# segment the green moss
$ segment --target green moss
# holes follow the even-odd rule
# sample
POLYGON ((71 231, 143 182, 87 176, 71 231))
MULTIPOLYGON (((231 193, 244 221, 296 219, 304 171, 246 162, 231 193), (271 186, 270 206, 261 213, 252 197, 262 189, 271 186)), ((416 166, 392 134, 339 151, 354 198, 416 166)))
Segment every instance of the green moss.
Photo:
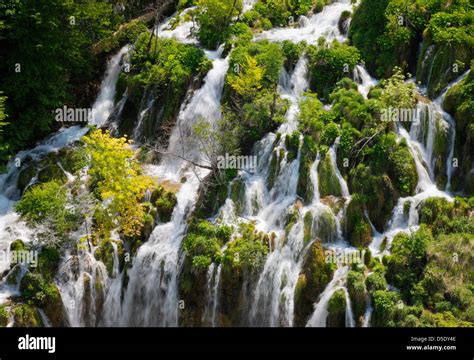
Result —
POLYGON ((394 151, 389 154, 388 160, 390 164, 389 174, 395 187, 402 197, 410 196, 414 194, 418 181, 418 176, 415 162, 405 141, 401 141, 394 151))
POLYGON ((367 247, 370 243, 372 239, 372 232, 370 224, 368 220, 364 214, 364 205, 362 197, 358 194, 354 194, 347 208, 346 215, 346 228, 347 234, 349 241, 353 246, 360 247, 367 247))
POLYGON ((170 222, 171 218, 174 208, 177 202, 177 199, 175 193, 171 191, 167 191, 164 187, 160 185, 153 192, 151 196, 151 202, 155 205, 160 221, 165 222, 170 222))
POLYGON ((43 325, 40 315, 36 307, 25 304, 20 304, 13 307, 12 311, 14 318, 14 327, 42 327, 43 325))
POLYGON ((287 152, 287 161, 290 162, 296 159, 297 158, 300 145, 300 133, 296 131, 290 135, 286 135, 285 138, 285 145, 287 152))
POLYGON ((318 166, 319 188, 320 197, 324 197, 329 195, 340 196, 342 195, 341 188, 339 181, 336 175, 335 170, 332 165, 332 162, 329 154, 327 152, 322 158, 318 166))
POLYGON ((183 248, 185 251, 187 256, 191 259, 192 267, 197 271, 207 269, 212 262, 220 262, 221 258, 221 247, 230 239, 232 232, 232 228, 224 225, 221 226, 213 224, 207 221, 200 221, 195 224, 193 224, 183 241, 183 248))
POLYGON ((385 275, 375 272, 365 278, 365 284, 368 291, 372 293, 373 292, 380 290, 386 290, 387 286, 387 283, 384 276, 385 275))
POLYGON ((231 183, 230 188, 230 197, 234 203, 236 212, 237 214, 241 214, 243 212, 245 204, 245 186, 244 182, 240 179, 236 179, 231 183))
POLYGON ((225 271, 233 271, 240 273, 252 274, 260 271, 264 264, 267 255, 269 251, 268 237, 265 237, 265 234, 256 230, 254 225, 242 223, 239 227, 240 236, 236 237, 228 246, 224 252, 222 260, 225 271))
POLYGON ((324 289, 331 279, 334 271, 334 264, 326 262, 325 254, 320 241, 315 241, 311 246, 305 255, 303 260, 302 269, 297 282, 295 290, 294 303, 294 316, 295 326, 304 326, 313 311, 313 305, 318 296, 324 289))
POLYGON ((6 326, 9 322, 9 313, 6 307, 6 305, 0 305, 0 328, 2 327, 6 327, 6 326))
POLYGON ((27 247, 21 239, 18 239, 14 241, 10 244, 10 251, 25 251, 29 249, 27 247))
POLYGON ((364 275, 360 272, 350 271, 347 278, 347 287, 351 301, 353 311, 357 324, 361 325, 362 323, 363 316, 365 312, 367 299, 367 293, 364 281, 365 279, 364 275))
POLYGON ((303 143, 301 149, 300 163, 297 190, 297 194, 303 199, 307 202, 311 200, 313 196, 314 191, 312 182, 310 176, 311 167, 316 158, 317 152, 317 148, 315 143, 312 137, 308 136, 304 136, 303 143))
POLYGON ((335 291, 331 297, 328 303, 328 308, 327 327, 345 327, 345 315, 347 303, 346 302, 346 297, 345 293, 343 289, 338 289, 340 290, 335 291))

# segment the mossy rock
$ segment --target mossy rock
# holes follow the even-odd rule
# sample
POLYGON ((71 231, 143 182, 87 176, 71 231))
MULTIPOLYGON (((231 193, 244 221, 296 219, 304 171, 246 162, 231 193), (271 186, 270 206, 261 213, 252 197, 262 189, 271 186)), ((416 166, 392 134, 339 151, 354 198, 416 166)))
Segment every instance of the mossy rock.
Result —
POLYGON ((334 214, 329 210, 323 210, 314 218, 313 227, 315 236, 319 238, 323 243, 331 243, 337 241, 337 229, 336 220, 334 214))
POLYGON ((381 274, 377 272, 373 272, 373 273, 366 277, 365 282, 366 289, 371 293, 380 290, 386 290, 387 288, 387 282, 383 274, 381 274))
POLYGON ((163 186, 159 185, 152 193, 150 199, 151 203, 155 205, 160 221, 165 222, 170 222, 171 218, 174 208, 177 202, 177 199, 175 193, 171 191, 167 191, 163 186))
POLYGON ((305 136, 303 142, 301 149, 300 164, 298 181, 297 190, 297 195, 301 197, 305 202, 309 202, 312 198, 314 193, 313 185, 310 177, 310 173, 311 167, 316 158, 317 154, 317 148, 315 143, 313 139, 309 136, 305 136))
POLYGON ((345 327, 345 316, 347 303, 346 302, 346 297, 345 293, 343 289, 338 289, 340 290, 335 291, 329 300, 328 305, 328 314, 326 322, 327 327, 345 327))
POLYGON ((347 278, 347 287, 352 306, 352 307, 356 322, 359 326, 363 323, 363 316, 364 316, 368 298, 367 291, 365 285, 365 275, 359 272, 350 271, 347 278))
POLYGON ((19 264, 17 264, 10 270, 6 277, 6 282, 11 285, 17 285, 21 275, 22 271, 21 265, 19 264))
POLYGON ((318 166, 319 188, 319 192, 321 197, 325 197, 331 195, 338 196, 338 197, 342 195, 341 186, 337 177, 334 169, 332 163, 329 153, 326 153, 321 160, 318 166))
POLYGON ((18 304, 20 305, 15 305, 12 309, 14 320, 14 327, 41 327, 44 325, 38 310, 35 306, 33 306, 26 304, 18 304))
POLYGON ((469 64, 473 54, 473 50, 466 45, 451 43, 444 43, 434 44, 432 40, 431 34, 427 33, 424 39, 420 56, 417 68, 417 78, 416 80, 427 86, 427 91, 430 98, 434 98, 439 95, 446 86, 466 70, 465 64, 469 64), (453 71, 453 64, 458 64, 457 72, 453 71))
POLYGON ((274 149, 272 153, 270 162, 269 171, 267 179, 267 185, 269 189, 272 189, 275 183, 275 181, 280 171, 281 167, 281 161, 283 160, 284 156, 284 150, 282 149, 274 149))
POLYGON ((242 214, 244 210, 245 202, 245 186, 244 182, 240 179, 236 179, 231 183, 230 188, 230 197, 234 203, 235 207, 236 214, 242 214))
POLYGON ((418 182, 418 174, 416 168, 416 164, 409 150, 405 140, 402 140, 390 154, 388 160, 390 165, 389 170, 389 175, 394 186, 402 197, 410 196, 414 195, 418 182))
POLYGON ((302 269, 296 285, 294 297, 294 320, 295 326, 304 326, 313 311, 313 305, 315 300, 321 293, 332 278, 334 271, 334 266, 326 261, 324 250, 320 241, 316 241, 311 246, 305 255, 303 260, 302 269))
POLYGON ((360 195, 355 194, 352 198, 347 208, 346 215, 346 230, 348 239, 350 244, 356 247, 367 247, 372 240, 372 230, 369 222, 367 218, 364 214, 364 204, 362 199, 360 195))
POLYGON ((301 135, 297 130, 290 135, 286 135, 285 138, 285 147, 287 151, 287 159, 288 163, 291 162, 297 158, 300 145, 300 137, 301 135))
POLYGON ((115 242, 117 248, 117 252, 119 263, 119 271, 123 270, 124 260, 124 249, 122 241, 115 240, 103 240, 96 249, 94 253, 94 257, 105 265, 108 273, 111 278, 113 276, 114 264, 114 255, 115 251, 112 242, 113 241, 115 242))
POLYGON ((5 327, 8 325, 9 321, 9 312, 7 309, 7 305, 5 304, 1 305, 0 306, 0 329, 1 327, 5 327))
POLYGON ((30 162, 21 169, 19 174, 18 176, 18 180, 17 185, 19 190, 23 192, 30 183, 32 179, 36 176, 38 170, 35 166, 35 164, 30 162))
POLYGON ((25 244, 21 239, 18 239, 14 241, 10 244, 10 251, 27 251, 28 249, 28 248, 25 244))

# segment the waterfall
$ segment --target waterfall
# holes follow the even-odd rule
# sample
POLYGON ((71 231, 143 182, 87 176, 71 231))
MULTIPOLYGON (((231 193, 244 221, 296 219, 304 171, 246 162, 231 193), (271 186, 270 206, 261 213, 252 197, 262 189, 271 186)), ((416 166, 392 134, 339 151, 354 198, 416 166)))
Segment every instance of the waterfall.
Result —
POLYGON ((361 65, 357 65, 354 69, 354 81, 355 81, 359 84, 358 86, 358 90, 366 99, 369 92, 370 88, 376 86, 378 83, 378 81, 370 76, 368 72, 365 67, 366 66, 361 65))
POLYGON ((337 0, 325 6, 321 12, 313 14, 305 23, 305 27, 291 28, 275 28, 261 33, 255 36, 255 40, 263 39, 267 39, 271 41, 280 41, 289 40, 296 43, 303 41, 305 41, 309 44, 313 44, 317 42, 320 37, 325 37, 328 42, 331 42, 335 39, 341 42, 345 41, 347 37, 341 34, 338 28, 338 23, 340 16, 343 11, 352 11, 352 5, 350 0, 337 0))
MULTIPOLYGON (((111 315, 104 319, 104 325, 139 326, 177 326, 179 305, 178 290, 178 276, 183 260, 180 254, 181 243, 187 226, 186 219, 195 204, 200 183, 199 179, 205 177, 210 172, 206 169, 189 169, 187 162, 172 156, 165 156, 159 166, 151 168, 160 179, 178 182, 184 177, 186 181, 181 186, 177 194, 177 202, 170 222, 158 225, 153 231, 148 241, 139 248, 128 272, 129 281, 121 302, 117 297, 120 293, 108 293, 104 310, 111 315)), ((199 152, 199 148, 187 143, 192 137, 192 125, 200 118, 205 118, 213 126, 220 116, 219 105, 223 87, 224 77, 228 68, 228 59, 217 58, 213 63, 213 67, 204 79, 204 84, 193 96, 189 103, 181 110, 169 141, 167 153, 182 155, 199 162, 202 156, 199 152)))
MULTIPOLYGON (((164 38, 172 38, 180 42, 190 44, 199 44, 199 42, 193 34, 198 30, 197 25, 193 20, 181 22, 173 28, 170 23, 174 19, 176 19, 176 12, 155 28, 154 33, 156 36, 164 38)), ((181 17, 194 10, 198 8, 196 6, 192 6, 183 10, 178 16, 181 17)))
POLYGON ((322 293, 320 294, 319 299, 314 305, 314 310, 305 327, 326 327, 326 323, 328 314, 328 304, 330 299, 335 292, 342 289, 346 292, 346 326, 350 325, 352 328, 355 324, 352 313, 352 310, 348 310, 351 306, 348 300, 347 289, 345 288, 345 284, 349 270, 349 267, 345 266, 337 269, 334 274, 333 279, 328 284, 322 293))
POLYGON ((92 108, 93 120, 89 123, 98 127, 105 125, 114 107, 114 101, 117 81, 123 66, 122 60, 125 55, 130 49, 130 45, 126 45, 121 48, 119 52, 111 58, 108 64, 105 76, 102 82, 99 94, 92 108))
POLYGON ((445 97, 448 91, 454 86, 455 86, 465 79, 470 72, 469 70, 457 79, 450 83, 437 99, 434 100, 433 103, 436 109, 447 123, 449 127, 449 150, 448 155, 446 160, 447 172, 447 180, 446 191, 451 191, 451 183, 453 168, 454 149, 456 133, 456 124, 454 120, 451 115, 444 111, 442 107, 445 97))

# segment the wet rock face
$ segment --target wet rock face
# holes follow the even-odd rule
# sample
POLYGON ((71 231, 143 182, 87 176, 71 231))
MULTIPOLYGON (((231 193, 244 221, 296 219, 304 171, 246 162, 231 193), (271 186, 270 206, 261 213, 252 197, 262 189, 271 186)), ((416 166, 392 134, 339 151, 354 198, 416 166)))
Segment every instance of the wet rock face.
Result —
POLYGON ((324 252, 320 241, 316 241, 311 247, 305 256, 303 263, 302 270, 298 278, 295 290, 294 323, 295 326, 304 326, 313 311, 313 305, 315 300, 324 289, 329 282, 333 275, 334 270, 330 264, 326 262, 324 252))
POLYGON ((343 289, 335 291, 331 297, 328 304, 328 316, 326 321, 327 327, 345 327, 345 318, 346 306, 347 306, 345 293, 343 289))

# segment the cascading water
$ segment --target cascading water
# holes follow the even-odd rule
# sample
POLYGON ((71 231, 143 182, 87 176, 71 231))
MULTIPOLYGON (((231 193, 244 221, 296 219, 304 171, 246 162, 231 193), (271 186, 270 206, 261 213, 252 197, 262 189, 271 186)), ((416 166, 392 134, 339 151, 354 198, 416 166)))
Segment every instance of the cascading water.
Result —
POLYGON ((289 40, 296 43, 303 41, 305 41, 309 44, 313 44, 317 42, 320 37, 324 37, 329 42, 335 39, 341 42, 346 41, 346 35, 342 35, 338 28, 338 22, 343 11, 352 11, 352 5, 350 0, 338 0, 324 7, 322 11, 313 15, 305 22, 303 27, 293 28, 278 28, 262 32, 262 34, 256 36, 256 40, 263 39, 267 39, 271 41, 280 41, 289 40))
POLYGON ((376 86, 378 82, 373 78, 371 77, 364 66, 360 65, 356 65, 354 69, 354 80, 359 84, 358 86, 358 90, 366 99, 368 94, 371 87, 376 86))
MULTIPOLYGON (((167 152, 160 165, 149 168, 159 180, 166 180, 178 183, 185 179, 177 194, 177 202, 170 222, 158 225, 153 231, 148 241, 140 247, 127 274, 129 279, 121 302, 120 292, 108 293, 105 303, 104 325, 159 326, 177 326, 179 305, 178 290, 178 276, 182 261, 180 254, 181 242, 186 230, 186 217, 194 207, 201 179, 207 175, 209 170, 200 168, 190 169, 188 162, 172 155, 178 155, 193 161, 199 162, 202 156, 198 148, 188 141, 192 136, 192 125, 200 119, 207 119, 213 126, 220 116, 219 109, 225 75, 228 68, 228 58, 222 59, 215 54, 211 55, 216 58, 211 69, 204 80, 204 85, 195 93, 190 101, 181 111, 169 141, 167 152)), ((218 49, 220 55, 223 49, 218 49)))
POLYGON ((354 327, 355 322, 353 317, 350 300, 345 285, 347 278, 349 267, 345 266, 337 269, 332 279, 326 287, 324 291, 320 294, 319 299, 314 306, 314 310, 305 327, 326 327, 326 325, 328 314, 328 307, 329 301, 335 292, 342 289, 344 291, 346 299, 346 315, 345 317, 346 327, 354 327))
POLYGON ((130 45, 126 45, 121 48, 119 52, 110 59, 106 72, 105 78, 102 82, 99 94, 92 108, 93 119, 89 123, 98 127, 105 125, 114 108, 114 101, 117 81, 123 66, 122 58, 130 51, 130 45))

